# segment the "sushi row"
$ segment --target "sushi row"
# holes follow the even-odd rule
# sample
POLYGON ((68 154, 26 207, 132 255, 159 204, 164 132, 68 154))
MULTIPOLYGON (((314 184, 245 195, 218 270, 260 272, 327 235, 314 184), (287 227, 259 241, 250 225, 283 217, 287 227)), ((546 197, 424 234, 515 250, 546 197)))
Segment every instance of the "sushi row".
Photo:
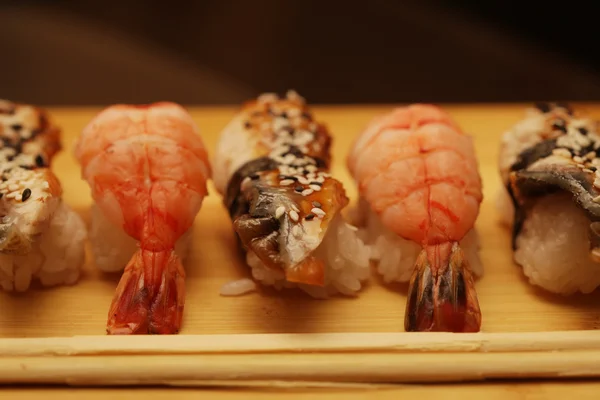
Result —
MULTIPOLYGON (((105 271, 123 271, 108 313, 108 334, 177 333, 181 327, 185 298, 185 256, 191 241, 191 227, 207 193, 207 183, 211 178, 223 202, 253 278, 224 284, 221 295, 238 295, 254 289, 257 282, 280 289, 296 287, 319 299, 336 294, 356 296, 370 275, 372 261, 385 281, 409 282, 405 319, 406 331, 479 332, 482 319, 474 283, 483 273, 475 224, 482 199, 482 184, 472 140, 444 110, 432 105, 416 104, 396 109, 371 121, 353 143, 346 164, 358 188, 359 198, 354 213, 343 213, 350 201, 341 182, 331 175, 331 135, 327 126, 315 119, 304 99, 292 90, 283 97, 267 93, 245 103, 221 133, 213 160, 209 158, 197 125, 183 107, 173 103, 110 106, 94 117, 80 133, 74 152, 93 197, 90 229, 62 200, 60 183, 51 170, 52 158, 61 149, 60 130, 44 110, 28 105, 0 101, 0 208, 0 283, 5 291, 26 291, 35 278, 46 286, 76 283, 85 258, 84 245, 89 240, 96 266, 105 271)), ((527 117, 503 135, 499 170, 504 184, 498 205, 505 223, 512 228, 514 257, 532 283, 557 293, 588 292, 600 284, 600 184, 597 123, 564 105, 547 103, 528 111, 527 117)))

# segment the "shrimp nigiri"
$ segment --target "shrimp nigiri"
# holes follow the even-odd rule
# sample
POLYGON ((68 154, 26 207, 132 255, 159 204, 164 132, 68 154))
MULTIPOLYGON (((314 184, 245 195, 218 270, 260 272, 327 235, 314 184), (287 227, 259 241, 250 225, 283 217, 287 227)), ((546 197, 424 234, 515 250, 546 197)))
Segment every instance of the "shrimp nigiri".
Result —
MULTIPOLYGON (((246 103, 221 134, 215 156, 215 185, 224 198, 237 236, 246 252, 246 258, 256 281, 279 288, 297 286, 314 297, 324 298, 336 293, 355 296, 369 276, 368 248, 358 237, 356 228, 346 223, 340 212, 350 203, 342 184, 329 174, 331 137, 326 126, 315 120, 304 99, 294 91, 289 91, 284 98, 266 93, 246 103)), ((231 286, 222 288, 223 295, 241 291, 231 286)), ((247 280, 243 286, 250 287, 247 280)))
MULTIPOLYGON (((191 116, 179 105, 165 102, 141 106, 115 105, 104 110, 85 127, 75 148, 75 154, 82 167, 82 177, 89 183, 95 203, 109 222, 125 231, 129 236, 140 243, 125 268, 109 311, 107 329, 108 334, 155 333, 162 334, 177 333, 180 328, 185 300, 184 283, 185 274, 180 257, 174 251, 176 243, 191 227, 207 193, 207 182, 211 173, 205 147, 191 116)), ((91 240, 103 240, 97 237, 91 240)))
POLYGON ((386 281, 410 281, 405 316, 405 331, 480 331, 481 316, 471 268, 481 272, 476 233, 474 227, 482 198, 482 187, 472 141, 446 113, 435 106, 417 104, 394 110, 386 115, 373 120, 355 142, 348 157, 348 167, 358 185, 361 211, 358 222, 373 245, 372 258, 379 261, 378 269, 386 281))

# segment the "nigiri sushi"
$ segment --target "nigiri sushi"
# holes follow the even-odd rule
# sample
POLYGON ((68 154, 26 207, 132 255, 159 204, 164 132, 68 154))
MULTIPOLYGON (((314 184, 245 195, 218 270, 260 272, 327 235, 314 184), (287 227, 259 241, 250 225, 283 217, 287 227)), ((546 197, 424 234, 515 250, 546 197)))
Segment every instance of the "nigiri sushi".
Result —
POLYGON ((472 275, 481 276, 483 271, 479 255, 479 242, 474 225, 482 198, 482 186, 471 137, 465 134, 446 112, 433 105, 416 104, 393 110, 389 113, 373 119, 355 141, 348 156, 347 165, 358 186, 360 204, 355 214, 363 236, 373 248, 372 258, 378 262, 377 269, 385 281, 410 282, 405 314, 405 331, 442 331, 463 332, 480 330, 481 315, 472 275))
POLYGON ((503 133, 499 158, 500 174, 503 184, 499 199, 498 207, 503 222, 512 229, 512 248, 515 262, 521 266, 530 283, 551 292, 566 295, 577 292, 588 293, 600 286, 600 167, 600 135, 597 123, 584 113, 562 103, 540 103, 526 111, 525 118, 503 133))
POLYGON ((0 284, 3 290, 22 292, 29 289, 32 281, 37 280, 44 286, 71 285, 78 281, 85 256, 86 227, 81 217, 63 201, 61 183, 49 168, 54 155, 61 150, 60 136, 61 132, 45 110, 31 105, 19 104, 4 100, 0 100, 0 211, 0 284))
MULTIPOLYGON (((217 190, 222 194, 240 244, 246 252, 246 259, 255 281, 281 289, 296 287, 317 298, 325 298, 335 294, 356 295, 369 277, 369 250, 357 236, 356 228, 347 223, 341 213, 350 202, 341 183, 329 174, 331 137, 326 126, 316 122, 304 99, 294 91, 289 91, 284 98, 271 93, 261 94, 257 99, 247 102, 221 133, 214 161, 214 180, 217 190)), ((235 288, 225 286, 222 295, 231 295, 235 288)), ((244 286, 249 288, 248 282, 244 280, 244 286)))
POLYGON ((91 241, 97 266, 106 271, 124 270, 108 314, 107 333, 112 334, 126 334, 143 333, 170 334, 180 332, 185 299, 185 273, 181 259, 187 248, 186 237, 207 193, 207 182, 211 174, 206 150, 197 127, 189 114, 179 105, 167 102, 140 106, 113 105, 99 113, 83 130, 75 148, 75 154, 82 167, 82 177, 89 183, 95 203, 95 210, 93 214, 91 241))

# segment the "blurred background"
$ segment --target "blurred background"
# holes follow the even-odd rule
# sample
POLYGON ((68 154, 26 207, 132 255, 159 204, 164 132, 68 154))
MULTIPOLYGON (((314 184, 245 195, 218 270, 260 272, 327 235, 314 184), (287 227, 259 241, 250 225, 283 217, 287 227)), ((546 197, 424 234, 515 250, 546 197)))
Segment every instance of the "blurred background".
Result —
POLYGON ((558 3, 517 1, 393 1, 262 0, 246 1, 209 0, 185 1, 124 0, 54 0, 50 1, 0 0, 0 97, 46 105, 99 105, 118 102, 176 101, 185 104, 235 104, 264 91, 284 92, 293 87, 313 103, 468 102, 501 102, 551 100, 599 101, 600 80, 597 44, 598 2, 571 1, 558 3))

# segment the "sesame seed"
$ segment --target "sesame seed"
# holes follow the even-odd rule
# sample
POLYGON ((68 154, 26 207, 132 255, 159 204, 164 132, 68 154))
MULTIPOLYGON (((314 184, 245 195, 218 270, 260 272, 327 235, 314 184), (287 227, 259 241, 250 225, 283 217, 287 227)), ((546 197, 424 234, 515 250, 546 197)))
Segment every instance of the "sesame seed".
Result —
POLYGON ((312 208, 311 211, 313 213, 319 217, 325 216, 327 214, 322 209, 318 208, 314 207, 316 208, 312 208))
POLYGON ((21 195, 18 194, 14 196, 14 199, 17 201, 21 201, 22 198, 21 195))
POLYGON ((321 186, 319 185, 312 184, 308 186, 310 187, 309 188, 313 190, 314 191, 321 191, 321 186))
POLYGON ((325 181, 324 177, 320 176, 316 178, 316 182, 318 183, 322 183, 320 184, 324 183, 324 179, 325 181))
POLYGON ((317 201, 313 201, 312 204, 313 206, 317 208, 321 208, 322 206, 322 204, 321 203, 317 201))
POLYGON ((294 190, 299 193, 300 193, 304 190, 303 186, 296 186, 294 190))
POLYGON ((315 218, 315 214, 311 213, 310 213, 305 216, 305 220, 310 221, 314 219, 315 218))
POLYGON ((581 171, 588 173, 592 173, 595 172, 587 168, 585 168, 581 171))
POLYGON ((581 157, 579 156, 575 156, 574 155, 573 160, 578 163, 583 163, 584 161, 585 160, 581 157))
POLYGON ((314 165, 309 165, 305 167, 307 171, 311 172, 315 172, 317 169, 318 168, 314 165))
POLYGON ((277 208, 275 212, 275 218, 279 219, 285 212, 285 207, 283 206, 281 206, 277 208))
POLYGON ((27 188, 23 191, 22 196, 22 200, 23 202, 30 198, 32 192, 31 191, 29 188, 27 188))
POLYGON ((587 135, 589 133, 587 128, 583 127, 579 127, 581 128, 578 128, 579 132, 583 135, 587 135))
POLYGON ((15 184, 10 184, 9 183, 8 188, 11 191, 15 191, 19 189, 19 186, 15 184))
POLYGON ((299 218, 299 214, 296 211, 292 210, 289 213, 290 218, 294 221, 297 222, 299 218))
POLYGON ((587 159, 592 160, 596 157, 596 153, 592 151, 588 152, 585 156, 585 158, 589 158, 587 159))
POLYGON ((290 185, 294 183, 294 180, 290 179, 285 179, 279 182, 281 183, 278 183, 282 186, 286 186, 290 185))
POLYGON ((299 212, 299 208, 294 204, 293 203, 291 207, 294 211, 299 212))
POLYGON ((594 172, 598 169, 596 167, 592 166, 588 167, 589 170, 593 172, 594 172))
POLYGON ((251 176, 250 174, 250 179, 253 180, 257 180, 259 179, 259 175, 257 174, 252 174, 251 176))
POLYGON ((300 193, 304 196, 307 196, 313 193, 315 191, 312 189, 306 189, 300 193))
POLYGON ((308 185, 310 181, 307 179, 303 177, 298 177, 298 182, 304 185, 308 185))

